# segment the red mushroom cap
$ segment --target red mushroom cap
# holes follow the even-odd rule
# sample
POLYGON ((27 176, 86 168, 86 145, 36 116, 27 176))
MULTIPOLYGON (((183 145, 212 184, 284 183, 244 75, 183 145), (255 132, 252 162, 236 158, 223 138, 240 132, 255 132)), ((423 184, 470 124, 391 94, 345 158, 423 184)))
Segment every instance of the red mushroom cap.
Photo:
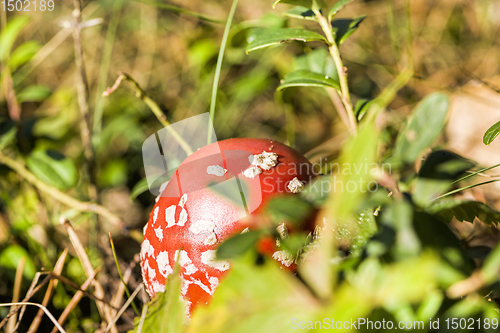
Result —
MULTIPOLYGON (((307 159, 292 148, 274 141, 261 139, 230 139, 211 144, 200 149, 183 161, 160 196, 144 229, 144 238, 141 250, 141 264, 143 277, 148 292, 151 296, 164 291, 166 278, 172 273, 174 265, 177 259, 181 267, 182 287, 181 293, 188 303, 190 312, 197 304, 208 304, 219 282, 229 268, 229 262, 214 261, 216 247, 231 235, 242 232, 246 227, 254 227, 260 220, 256 218, 266 202, 273 196, 295 193, 313 176, 313 167, 307 159), (244 193, 245 202, 242 202, 240 191, 244 193)), ((273 257, 286 266, 290 265, 290 261, 280 253, 276 252, 273 257)))

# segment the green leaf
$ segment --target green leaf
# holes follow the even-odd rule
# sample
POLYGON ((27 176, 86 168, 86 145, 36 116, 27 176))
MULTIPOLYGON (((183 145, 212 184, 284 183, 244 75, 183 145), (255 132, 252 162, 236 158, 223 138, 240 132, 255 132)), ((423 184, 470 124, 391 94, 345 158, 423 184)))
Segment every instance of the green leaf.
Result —
POLYGON ((13 270, 16 270, 20 261, 22 257, 26 258, 25 269, 24 267, 23 275, 26 279, 31 280, 34 276, 37 270, 32 258, 26 250, 22 247, 18 245, 11 245, 6 248, 0 253, 0 267, 2 267, 13 270))
MULTIPOLYGON (((98 182, 100 186, 105 187, 112 187, 116 186, 123 185, 127 182, 128 174, 128 170, 129 164, 125 160, 121 159, 115 159, 108 162, 104 165, 99 173, 98 178, 98 182)), ((161 181, 164 182, 165 180, 161 181)))
POLYGON ((294 223, 299 223, 304 221, 310 214, 312 210, 312 206, 307 202, 298 196, 292 195, 285 196, 276 196, 270 200, 266 207, 268 212, 274 219, 276 223, 280 223, 286 221, 294 223))
POLYGON ((26 25, 31 19, 27 16, 17 16, 10 20, 9 20, 6 26, 0 34, 0 61, 5 61, 10 54, 13 45, 19 33, 26 25))
POLYGON ((149 190, 147 178, 144 178, 135 184, 131 192, 130 196, 130 200, 132 201, 136 199, 139 195, 149 190))
POLYGON ((372 104, 373 104, 374 100, 364 99, 359 99, 356 104, 355 107, 354 112, 358 121, 360 121, 364 116, 372 104))
POLYGON ((253 247, 256 243, 260 235, 259 231, 250 231, 235 235, 231 237, 225 241, 218 247, 216 251, 216 255, 217 259, 223 260, 228 259, 232 259, 242 255, 253 247))
POLYGON ((278 0, 273 3, 273 9, 278 3, 288 4, 305 7, 308 8, 312 8, 313 2, 312 0, 278 0))
POLYGON ((329 21, 331 21, 334 16, 344 7, 353 0, 340 0, 334 4, 331 8, 328 15, 329 21))
POLYGON ((498 280, 498 275, 500 268, 500 244, 497 244, 493 250, 489 254, 485 260, 483 265, 481 269, 481 275, 486 283, 491 283, 498 280))
POLYGON ((322 74, 329 77, 338 82, 338 74, 335 65, 334 61, 327 50, 321 47, 313 50, 301 56, 295 58, 294 65, 294 70, 307 70, 311 72, 318 73, 322 74))
POLYGON ((500 132, 500 121, 490 127, 485 133, 483 139, 483 143, 486 145, 490 145, 492 141, 493 142, 500 132))
POLYGON ((423 150, 431 146, 434 141, 441 135, 445 122, 446 117, 448 113, 449 103, 448 97, 444 94, 438 92, 425 97, 416 107, 406 127, 399 136, 396 142, 393 158, 401 160, 404 163, 409 163, 413 164, 423 150))
POLYGON ((6 146, 14 142, 16 138, 17 129, 14 125, 14 123, 10 120, 0 121, 0 150, 4 149, 6 146))
POLYGON ((454 217, 461 222, 465 221, 473 223, 475 218, 477 218, 487 225, 496 224, 500 223, 500 213, 482 202, 465 200, 444 200, 436 203, 429 207, 428 211, 436 215, 440 219, 447 223, 450 223, 454 217))
POLYGON ((301 320, 313 320, 313 316, 319 309, 319 304, 309 291, 300 281, 285 270, 280 269, 274 260, 266 260, 259 266, 255 265, 255 255, 249 254, 234 261, 228 274, 215 292, 214 298, 207 307, 199 307, 195 312, 187 329, 187 333, 205 333, 222 332, 226 333, 261 332, 269 332, 278 333, 291 332, 290 325, 290 320, 300 315, 301 320))
POLYGON ((76 184, 78 176, 77 170, 73 162, 60 153, 55 151, 43 151, 39 150, 31 153, 26 159, 26 165, 31 172, 42 181, 59 189, 66 190, 72 187, 76 184))
POLYGON ((294 18, 310 20, 316 20, 316 16, 312 10, 306 7, 300 6, 296 6, 289 10, 284 13, 283 14, 283 15, 294 18))
POLYGON ((33 41, 28 41, 22 44, 13 51, 9 59, 9 65, 12 71, 13 71, 30 60, 41 48, 41 44, 37 41, 31 40, 33 41))
POLYGON ((335 40, 338 45, 342 44, 350 35, 356 31, 360 24, 367 16, 362 16, 352 19, 341 19, 332 21, 331 24, 333 29, 332 29, 335 35, 335 40))
POLYGON ((421 206, 425 206, 429 204, 430 201, 436 198, 444 191, 450 187, 453 182, 461 176, 468 170, 474 167, 474 163, 452 152, 444 150, 439 150, 431 153, 425 160, 419 172, 413 195, 413 200, 421 206))
POLYGON ((247 41, 248 43, 246 53, 259 49, 273 45, 276 45, 286 41, 293 41, 293 40, 305 42, 314 41, 322 41, 327 43, 325 38, 321 35, 315 32, 303 29, 287 28, 257 28, 250 31, 247 37, 247 41))
POLYGON ((52 90, 48 87, 44 85, 34 85, 26 88, 18 94, 18 101, 22 103, 23 102, 40 102, 46 99, 52 94, 52 90))
MULTIPOLYGON (((170 274, 167 279, 165 293, 157 293, 149 305, 148 311, 142 328, 142 332, 169 333, 180 333, 185 331, 186 323, 186 304, 181 295, 181 279, 179 274, 180 268, 179 264, 176 263, 173 274, 170 274)), ((137 331, 140 318, 136 318, 134 330, 129 331, 129 333, 136 333, 137 331)))
POLYGON ((329 77, 322 74, 312 72, 305 70, 298 70, 287 75, 280 83, 277 90, 282 90, 286 88, 292 87, 305 86, 324 87, 333 88, 340 90, 339 82, 329 77))

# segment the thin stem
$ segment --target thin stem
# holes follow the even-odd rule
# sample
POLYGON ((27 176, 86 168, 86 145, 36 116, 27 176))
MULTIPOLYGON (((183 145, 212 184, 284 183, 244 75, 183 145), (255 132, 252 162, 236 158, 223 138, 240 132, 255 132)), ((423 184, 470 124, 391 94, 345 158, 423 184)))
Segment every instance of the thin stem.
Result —
MULTIPOLYGON (((113 255, 114 256, 115 264, 117 268, 120 279, 124 286, 124 289, 127 296, 130 299, 131 295, 126 283, 125 282, 120 268, 114 244, 111 234, 111 232, 109 232, 109 237, 113 255)), ((141 315, 140 314, 134 302, 132 302, 132 306, 137 316, 141 315)))
MULTIPOLYGON (((220 50, 218 56, 213 86, 209 113, 212 126, 214 122, 216 99, 221 70, 223 59, 224 54, 231 25, 238 2, 238 0, 233 0, 232 6, 227 20, 221 44, 220 50)), ((207 136, 207 144, 210 144, 212 139, 212 132, 210 128, 209 128, 207 136)))
POLYGON ((136 93, 137 97, 141 99, 147 105, 157 118, 160 122, 171 134, 174 138, 179 144, 189 157, 193 152, 193 151, 189 144, 170 126, 171 124, 167 119, 165 115, 156 102, 151 99, 131 76, 122 72, 118 72, 119 76, 115 82, 113 86, 107 89, 103 92, 103 96, 108 96, 116 90, 119 86, 123 80, 128 81, 133 87, 136 93))
POLYGON ((347 113, 347 119, 348 117, 351 132, 355 133, 357 129, 357 124, 354 113, 350 97, 346 71, 341 58, 338 46, 335 40, 332 28, 327 18, 322 15, 318 6, 315 0, 313 0, 313 7, 312 9, 318 19, 318 21, 329 43, 329 51, 334 61, 338 74, 341 91, 339 94, 346 110, 338 110, 339 113, 343 112, 347 113))
POLYGON ((45 193, 49 196, 62 203, 79 211, 93 212, 107 219, 114 224, 121 228, 123 232, 125 232, 125 228, 121 219, 106 208, 95 203, 89 202, 82 202, 43 182, 25 168, 23 164, 14 160, 0 152, 0 162, 6 165, 10 168, 15 171, 23 178, 41 191, 45 193))
POLYGON ((454 190, 448 192, 431 200, 431 202, 456 193, 479 186, 488 184, 500 181, 500 179, 494 179, 496 180, 492 180, 484 182, 471 185, 467 186, 454 190))
POLYGON ((81 14, 82 8, 80 0, 73 0, 74 9, 73 14, 74 20, 73 35, 75 55, 75 60, 77 71, 77 81, 76 85, 77 89, 77 97, 82 120, 81 123, 81 138, 84 150, 86 161, 86 169, 89 179, 89 196, 92 201, 97 201, 97 194, 95 186, 94 154, 91 139, 90 112, 88 104, 89 92, 88 85, 83 58, 83 54, 81 30, 81 14))

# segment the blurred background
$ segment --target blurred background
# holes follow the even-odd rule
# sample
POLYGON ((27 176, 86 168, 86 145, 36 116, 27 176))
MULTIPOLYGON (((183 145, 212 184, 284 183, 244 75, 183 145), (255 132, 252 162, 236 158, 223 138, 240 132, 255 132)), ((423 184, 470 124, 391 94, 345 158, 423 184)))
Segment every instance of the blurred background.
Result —
MULTIPOLYGON (((112 233, 122 270, 131 269, 130 286, 136 286, 142 281, 135 256, 140 250, 139 238, 156 199, 144 188, 141 149, 144 139, 162 128, 160 123, 127 82, 108 97, 102 97, 102 92, 114 83, 119 71, 128 72, 161 108, 171 123, 208 111, 216 62, 226 19, 232 2, 204 0, 157 2, 151 1, 102 0, 82 2, 82 38, 83 58, 89 86, 89 105, 96 170, 97 200, 125 222, 129 235, 103 219, 87 213, 79 213, 30 185, 5 165, 0 165, 0 303, 12 301, 16 269, 22 256, 27 259, 19 295, 25 294, 37 270, 52 270, 63 249, 68 248, 69 254, 62 275, 81 285, 87 278, 59 219, 62 213, 71 220, 95 267, 102 266, 99 278, 107 294, 113 294, 120 283, 109 242, 108 231, 112 233)), ((19 160, 23 157, 32 173, 43 173, 44 157, 39 154, 49 151, 63 162, 67 177, 64 192, 82 201, 89 200, 85 170, 85 158, 80 133, 81 119, 76 91, 77 71, 72 30, 72 1, 56 2, 52 11, 15 12, 1 9, 0 58, 1 63, 0 134, 15 134, 15 143, 8 146, 1 145, 2 151, 19 160), (12 91, 20 108, 12 108, 12 91)), ((500 141, 484 147, 481 137, 488 127, 500 119, 500 0, 411 0, 411 11, 416 74, 379 120, 380 127, 387 127, 386 140, 391 141, 416 103, 429 93, 439 90, 448 92, 453 100, 451 116, 441 145, 487 166, 500 163, 500 141)), ((289 7, 281 4, 272 10, 272 0, 240 1, 233 23, 222 68, 214 126, 219 140, 235 137, 269 138, 289 144, 315 162, 327 157, 335 158, 347 133, 327 93, 319 88, 291 88, 278 95, 274 91, 284 76, 312 59, 325 57, 320 44, 296 42, 245 54, 247 29, 258 26, 307 27, 320 31, 315 23, 281 16, 289 7)), ((404 43, 404 0, 356 0, 340 13, 340 17, 367 16, 356 33, 340 47, 348 73, 353 102, 373 98, 405 68, 404 43)), ((68 318, 70 330, 92 332, 100 325, 94 301, 84 297, 68 318)), ((470 241, 494 244, 498 230, 477 224, 455 226, 470 241)), ((63 311, 75 290, 60 283, 47 307, 56 314, 63 311)), ((500 207, 500 192, 494 184, 463 194, 500 207)), ((120 323, 124 332, 131 327, 132 310, 120 323)), ((40 331, 52 329, 50 322, 44 317, 40 331)), ((8 308, 0 306, 0 319, 8 313, 8 308)), ((28 309, 26 318, 33 318, 37 310, 28 309)), ((40 303, 43 295, 37 295, 32 299, 40 303)))

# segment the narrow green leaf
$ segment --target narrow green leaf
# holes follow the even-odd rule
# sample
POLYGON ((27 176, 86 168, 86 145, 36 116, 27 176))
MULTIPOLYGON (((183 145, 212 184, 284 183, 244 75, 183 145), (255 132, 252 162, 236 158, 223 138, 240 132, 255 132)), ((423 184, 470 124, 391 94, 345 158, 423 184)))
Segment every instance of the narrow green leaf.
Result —
POLYGON ((56 187, 62 190, 67 190, 76 184, 78 172, 73 162, 58 152, 52 151, 34 151, 31 155, 26 158, 26 164, 29 170, 42 181, 48 184, 56 187))
POLYGON ((273 3, 273 8, 278 4, 280 3, 306 7, 307 8, 311 8, 313 3, 313 1, 311 0, 278 0, 273 3))
POLYGON ((17 97, 19 102, 40 102, 44 100, 49 97, 52 93, 52 89, 44 85, 34 85, 26 88, 22 91, 19 93, 17 97))
POLYGON ((312 10, 306 7, 300 6, 296 6, 289 10, 284 13, 283 14, 283 15, 294 18, 310 20, 316 20, 316 16, 312 10))
POLYGON ((500 121, 490 127, 485 133, 483 139, 483 143, 486 145, 490 145, 500 133, 500 121))
POLYGON ((136 199, 139 195, 147 191, 148 191, 149 187, 148 186, 148 182, 146 178, 144 178, 135 184, 131 192, 130 196, 130 200, 132 201, 136 199))
POLYGON ((4 121, 0 121, 0 151, 8 145, 14 142, 16 138, 17 129, 14 125, 14 123, 10 120, 6 120, 4 121))
POLYGON ((298 70, 287 75, 280 83, 277 90, 282 90, 289 87, 306 86, 325 87, 334 88, 340 91, 340 85, 337 81, 329 77, 322 74, 312 72, 305 70, 298 70))
POLYGON ((30 60, 41 48, 41 44, 37 41, 32 40, 26 42, 22 44, 14 50, 10 56, 9 61, 9 66, 12 72, 16 69, 30 60))
POLYGON ((232 259, 242 255, 253 247, 256 243, 260 236, 260 232, 256 231, 249 231, 244 233, 238 234, 231 237, 225 241, 217 248, 216 253, 216 258, 223 260, 228 259, 232 259))
POLYGON ((9 20, 6 26, 0 34, 0 61, 5 61, 9 55, 12 47, 19 33, 26 25, 31 19, 27 16, 17 16, 10 20, 9 20))
POLYGON ((489 225, 494 224, 498 224, 500 221, 500 212, 479 201, 459 200, 446 200, 437 202, 428 208, 429 212, 435 215, 446 223, 450 223, 454 217, 461 222, 465 221, 473 223, 476 218, 489 225))
POLYGON ((331 23, 335 36, 335 40, 338 45, 342 44, 350 35, 356 31, 360 24, 367 16, 362 16, 352 19, 341 19, 332 21, 331 23))
POLYGON ((364 116, 374 101, 374 100, 365 99, 362 99, 358 100, 355 106, 354 112, 358 121, 360 121, 364 116))
POLYGON ((329 21, 331 21, 334 16, 344 7, 353 0, 340 0, 334 4, 331 8, 328 15, 329 21))
POLYGON ((433 93, 422 100, 415 109, 406 127, 398 137, 394 153, 394 158, 400 160, 404 163, 414 163, 420 153, 425 149, 431 146, 434 141, 441 135, 445 122, 446 117, 448 113, 449 101, 448 97, 444 94, 440 93, 433 93))
POLYGON ((315 32, 303 29, 285 28, 257 28, 250 31, 247 38, 248 45, 247 46, 246 53, 259 49, 273 45, 276 45, 286 41, 293 41, 293 40, 305 42, 314 41, 322 41, 327 43, 325 38, 321 35, 315 32))

